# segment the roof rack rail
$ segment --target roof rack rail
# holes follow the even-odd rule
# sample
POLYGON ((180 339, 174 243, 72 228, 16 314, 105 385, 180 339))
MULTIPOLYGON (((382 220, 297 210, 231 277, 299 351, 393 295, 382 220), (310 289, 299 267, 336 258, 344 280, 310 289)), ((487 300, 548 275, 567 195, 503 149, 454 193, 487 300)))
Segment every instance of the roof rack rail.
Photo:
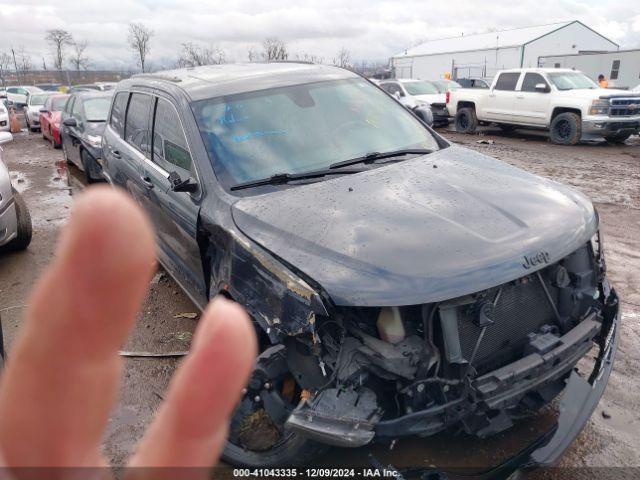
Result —
POLYGON ((145 78, 163 80, 175 83, 178 83, 182 81, 182 79, 176 76, 172 76, 160 74, 150 73, 141 73, 133 76, 132 78, 145 78))

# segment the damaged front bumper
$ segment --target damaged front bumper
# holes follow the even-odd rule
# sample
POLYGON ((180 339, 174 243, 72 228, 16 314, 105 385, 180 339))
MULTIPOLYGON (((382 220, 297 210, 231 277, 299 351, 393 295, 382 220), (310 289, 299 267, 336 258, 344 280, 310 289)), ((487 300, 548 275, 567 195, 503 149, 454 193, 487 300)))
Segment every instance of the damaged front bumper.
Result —
MULTIPOLYGON (((472 402, 467 398, 458 398, 448 403, 388 420, 379 420, 372 415, 363 421, 362 415, 349 415, 343 404, 340 417, 320 413, 308 404, 301 405, 292 413, 286 424, 288 428, 321 442, 344 447, 354 447, 366 445, 374 439, 387 440, 409 435, 431 435, 456 422, 476 422, 474 429, 479 436, 490 435, 509 427, 511 423, 507 410, 530 392, 567 379, 559 406, 559 417, 553 428, 518 454, 498 467, 470 476, 466 472, 463 478, 505 478, 519 469, 554 465, 584 427, 595 409, 605 389, 613 364, 619 337, 619 302, 614 290, 610 290, 605 308, 602 312, 602 321, 598 321, 593 313, 564 335, 553 348, 539 353, 533 353, 515 362, 471 380, 471 389, 476 395, 472 402), (572 370, 580 359, 593 347, 594 340, 598 345, 599 353, 593 370, 587 378, 572 370), (483 414, 488 411, 501 412, 490 417, 483 414), (487 421, 486 425, 477 426, 479 421, 487 421)), ((345 402, 366 409, 370 399, 354 396, 345 402)), ((439 478, 458 478, 453 472, 439 478)), ((421 478, 414 470, 408 478, 421 478)))
POLYGON ((620 335, 620 318, 619 303, 614 291, 611 291, 612 300, 606 310, 599 343, 600 350, 593 369, 588 378, 582 376, 575 371, 571 373, 559 403, 559 416, 554 425, 545 433, 514 456, 497 466, 481 471, 452 472, 437 468, 423 469, 409 469, 401 471, 394 478, 450 479, 483 480, 508 478, 514 480, 522 477, 525 472, 532 469, 550 467, 556 465, 565 452, 584 428, 597 406, 603 394, 612 370, 620 335))

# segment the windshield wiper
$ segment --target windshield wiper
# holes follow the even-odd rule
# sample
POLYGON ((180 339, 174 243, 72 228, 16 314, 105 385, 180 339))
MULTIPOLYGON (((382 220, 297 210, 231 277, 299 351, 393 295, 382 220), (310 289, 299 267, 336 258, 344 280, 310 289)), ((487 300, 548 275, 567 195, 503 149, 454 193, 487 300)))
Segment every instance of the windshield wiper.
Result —
POLYGON ((358 173, 362 171, 361 169, 341 170, 340 171, 325 169, 299 173, 279 173, 263 179, 249 181, 237 184, 230 187, 230 190, 234 191, 253 187, 269 185, 279 185, 286 184, 292 181, 299 180, 318 178, 328 175, 338 175, 354 173, 358 173))
POLYGON ((359 163, 372 163, 377 160, 388 158, 399 157, 412 154, 419 155, 431 154, 434 150, 424 149, 401 149, 399 150, 384 152, 372 152, 365 155, 347 160, 334 163, 329 166, 330 169, 336 169, 359 163))

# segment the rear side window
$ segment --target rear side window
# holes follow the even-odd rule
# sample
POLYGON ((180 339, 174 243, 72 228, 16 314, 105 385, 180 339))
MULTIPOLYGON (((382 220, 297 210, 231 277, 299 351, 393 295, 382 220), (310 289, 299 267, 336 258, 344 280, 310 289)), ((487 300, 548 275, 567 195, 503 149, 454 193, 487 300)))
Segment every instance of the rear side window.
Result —
POLYGON ((71 115, 77 119, 79 120, 81 117, 81 112, 82 102, 78 99, 77 98, 72 107, 71 115))
POLYGON ((191 171, 191 158, 185 136, 176 110, 171 103, 162 98, 158 98, 155 116, 154 130, 153 161, 166 171, 171 172, 178 170, 189 172, 191 171))
POLYGON ((393 95, 396 93, 402 93, 400 88, 397 84, 393 83, 383 84, 382 88, 389 93, 393 95))
POLYGON ((125 125, 125 141, 141 152, 148 156, 150 153, 149 143, 150 129, 150 115, 152 99, 150 95, 138 93, 132 93, 127 110, 125 125))
POLYGON ((496 82, 495 90, 500 90, 511 91, 515 90, 520 74, 521 73, 504 73, 500 74, 496 82))
POLYGON ((70 114, 71 114, 72 109, 75 101, 75 97, 71 97, 67 102, 65 106, 65 113, 70 114))
POLYGON ((530 92, 536 92, 535 86, 538 84, 543 84, 546 86, 548 86, 543 76, 537 73, 526 73, 521 87, 521 91, 530 92))
POLYGON ((113 129, 117 132, 120 137, 124 138, 124 124, 126 108, 129 94, 128 92, 119 92, 115 97, 112 108, 110 120, 110 124, 113 129))

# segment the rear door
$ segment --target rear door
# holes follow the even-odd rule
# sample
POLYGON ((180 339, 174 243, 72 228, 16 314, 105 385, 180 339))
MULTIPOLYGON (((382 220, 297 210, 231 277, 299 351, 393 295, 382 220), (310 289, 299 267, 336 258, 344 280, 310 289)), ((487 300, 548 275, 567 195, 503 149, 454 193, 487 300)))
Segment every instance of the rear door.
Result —
POLYGON ((195 183, 198 177, 184 130, 181 118, 175 105, 169 97, 158 96, 155 107, 152 136, 153 150, 151 161, 146 162, 144 180, 146 186, 145 207, 149 213, 155 226, 159 242, 161 261, 196 303, 203 307, 208 302, 203 267, 197 234, 200 206, 200 190, 194 193, 173 191, 169 176, 176 175, 183 180, 192 179, 195 183))
POLYGON ((502 72, 498 77, 493 88, 489 92, 483 114, 481 115, 483 119, 499 122, 510 123, 516 121, 514 109, 516 97, 516 88, 520 76, 520 72, 502 72))
MULTIPOLYGON (((135 91, 130 94, 127 105, 123 133, 125 138, 116 141, 111 149, 109 162, 117 160, 120 167, 116 181, 131 194, 138 203, 144 206, 148 192, 148 183, 144 181, 145 163, 151 156, 151 145, 149 139, 151 132, 151 118, 154 96, 147 92, 135 91)), ((107 167, 112 170, 111 166, 107 167)))
POLYGON ((525 73, 519 90, 516 95, 515 108, 519 123, 524 123, 533 125, 546 126, 547 114, 551 103, 550 86, 543 76, 538 73, 532 72, 525 73), (544 92, 535 90, 536 85, 545 85, 546 89, 544 92))

